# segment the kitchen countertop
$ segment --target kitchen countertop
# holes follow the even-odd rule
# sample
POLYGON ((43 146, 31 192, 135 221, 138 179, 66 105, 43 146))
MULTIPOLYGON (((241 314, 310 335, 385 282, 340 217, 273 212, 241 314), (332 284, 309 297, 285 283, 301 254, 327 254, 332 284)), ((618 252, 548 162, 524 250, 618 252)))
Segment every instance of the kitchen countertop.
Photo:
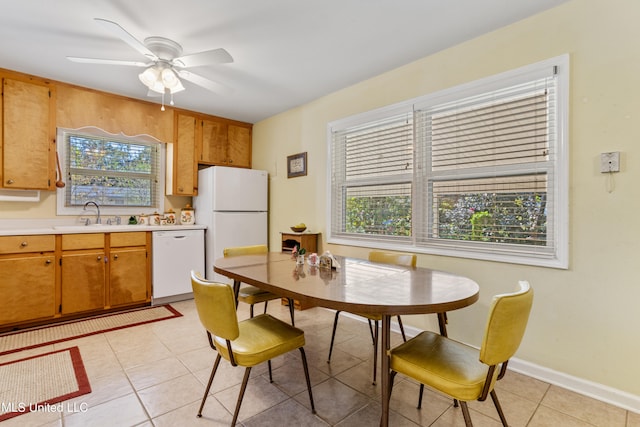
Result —
POLYGON ((65 220, 33 219, 29 220, 0 219, 0 236, 25 235, 58 234, 99 233, 150 231, 162 231, 204 229, 208 228, 204 225, 195 224, 193 225, 171 225, 161 226, 139 225, 109 225, 103 224, 97 225, 93 224, 88 226, 65 220))

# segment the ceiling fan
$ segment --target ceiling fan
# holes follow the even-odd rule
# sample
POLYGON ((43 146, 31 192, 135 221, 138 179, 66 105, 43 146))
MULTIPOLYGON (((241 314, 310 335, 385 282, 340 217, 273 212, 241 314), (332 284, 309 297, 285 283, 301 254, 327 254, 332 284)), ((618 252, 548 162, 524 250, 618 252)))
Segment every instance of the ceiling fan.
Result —
POLYGON ((68 59, 74 62, 96 64, 131 66, 145 68, 139 75, 139 79, 149 90, 149 95, 162 94, 162 110, 164 110, 164 94, 168 92, 172 95, 170 105, 173 105, 173 94, 185 89, 180 79, 181 78, 215 93, 228 93, 232 91, 226 86, 186 70, 186 68, 207 65, 229 63, 234 62, 232 57, 225 49, 220 48, 187 55, 182 55, 183 50, 180 44, 167 38, 156 36, 148 37, 142 42, 138 40, 117 23, 99 17, 93 19, 114 35, 121 39, 147 58, 147 62, 92 58, 67 56, 68 59))

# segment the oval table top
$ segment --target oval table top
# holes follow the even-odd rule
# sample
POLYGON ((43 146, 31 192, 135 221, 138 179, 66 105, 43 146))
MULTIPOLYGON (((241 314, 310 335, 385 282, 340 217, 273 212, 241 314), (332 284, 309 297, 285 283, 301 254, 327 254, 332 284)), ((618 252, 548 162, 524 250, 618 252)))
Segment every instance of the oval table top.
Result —
POLYGON ((469 306, 479 299, 479 286, 475 281, 463 276, 422 267, 408 267, 377 263, 355 258, 335 257, 340 265, 338 270, 314 267, 307 264, 298 266, 289 253, 270 252, 265 254, 221 258, 214 261, 214 271, 237 281, 253 285, 285 297, 295 299, 306 305, 310 304, 333 309, 359 313, 391 315, 441 313, 469 306))

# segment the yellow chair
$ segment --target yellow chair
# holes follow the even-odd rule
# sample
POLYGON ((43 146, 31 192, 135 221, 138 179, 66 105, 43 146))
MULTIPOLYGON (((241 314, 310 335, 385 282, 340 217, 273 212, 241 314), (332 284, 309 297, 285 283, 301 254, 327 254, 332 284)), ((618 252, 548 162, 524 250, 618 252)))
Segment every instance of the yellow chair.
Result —
POLYGON ((227 284, 211 282, 203 279, 196 273, 191 271, 191 280, 196 308, 201 322, 206 330, 210 346, 218 352, 197 416, 201 417, 213 380, 222 357, 229 361, 232 366, 245 366, 245 372, 231 425, 235 426, 252 367, 264 362, 269 362, 269 374, 272 383, 270 360, 296 349, 300 350, 311 405, 312 413, 316 413, 312 394, 307 361, 304 349, 305 341, 304 332, 267 314, 262 314, 250 319, 238 322, 232 286, 227 284))
MULTIPOLYGON (((267 313, 267 306, 269 301, 279 299, 282 297, 254 286, 247 285, 240 287, 237 297, 237 300, 250 305, 250 317, 254 317, 254 305, 260 303, 264 302, 264 313, 267 313)), ((243 255, 260 254, 264 254, 268 253, 268 247, 265 245, 253 245, 249 246, 233 247, 224 248, 223 253, 224 257, 229 257, 243 255)), ((294 318, 294 306, 290 300, 289 303, 289 308, 292 325, 295 325, 294 318)))
POLYGON ((396 373, 401 373, 452 397, 460 403, 466 426, 472 426, 467 401, 475 400, 484 401, 490 394, 503 425, 508 426, 494 388, 496 381, 502 378, 506 372, 508 361, 518 349, 526 328, 533 300, 533 291, 527 281, 521 281, 519 290, 513 293, 497 295, 493 299, 480 350, 430 331, 422 332, 417 336, 389 351, 391 374, 391 391, 396 373))
MULTIPOLYGON (((371 251, 368 256, 369 261, 381 263, 415 267, 417 259, 416 254, 375 251, 371 251)), ((359 316, 367 318, 374 348, 373 367, 373 384, 376 384, 378 346, 379 338, 379 323, 382 319, 382 315, 354 313, 359 316)), ((334 342, 339 316, 342 311, 337 311, 335 315, 331 340, 329 353, 327 363, 330 363, 334 342)), ((399 326, 404 340, 406 341, 406 337, 400 316, 397 316, 399 326)))

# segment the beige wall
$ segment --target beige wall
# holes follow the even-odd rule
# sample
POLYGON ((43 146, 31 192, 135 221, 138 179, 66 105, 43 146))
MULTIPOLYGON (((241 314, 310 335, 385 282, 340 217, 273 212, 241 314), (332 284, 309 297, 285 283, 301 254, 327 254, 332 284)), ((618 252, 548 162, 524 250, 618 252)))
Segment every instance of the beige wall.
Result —
MULTIPOLYGON (((531 363, 640 397, 637 365, 640 355, 640 287, 636 264, 640 251, 640 229, 638 225, 640 169, 636 160, 640 157, 640 49, 639 2, 635 0, 575 0, 555 9, 399 68, 258 123, 253 128, 253 166, 270 172, 270 239, 272 251, 279 248, 279 232, 302 220, 314 231, 326 232, 327 157, 326 126, 330 121, 478 79, 566 53, 571 57, 570 118, 570 269, 563 270, 421 255, 417 264, 458 272, 474 278, 481 286, 481 301, 468 309, 450 313, 450 336, 478 345, 491 295, 511 289, 519 278, 529 280, 536 291, 535 303, 527 332, 517 357, 531 363), (607 192, 606 176, 599 172, 599 154, 608 151, 621 151, 621 172, 613 176, 615 189, 607 192), (308 176, 290 179, 286 175, 286 155, 308 151, 308 176)), ((367 248, 328 246, 323 247, 341 255, 366 256, 367 248)), ((414 316, 407 321, 418 327, 428 327, 432 320, 414 316)))

